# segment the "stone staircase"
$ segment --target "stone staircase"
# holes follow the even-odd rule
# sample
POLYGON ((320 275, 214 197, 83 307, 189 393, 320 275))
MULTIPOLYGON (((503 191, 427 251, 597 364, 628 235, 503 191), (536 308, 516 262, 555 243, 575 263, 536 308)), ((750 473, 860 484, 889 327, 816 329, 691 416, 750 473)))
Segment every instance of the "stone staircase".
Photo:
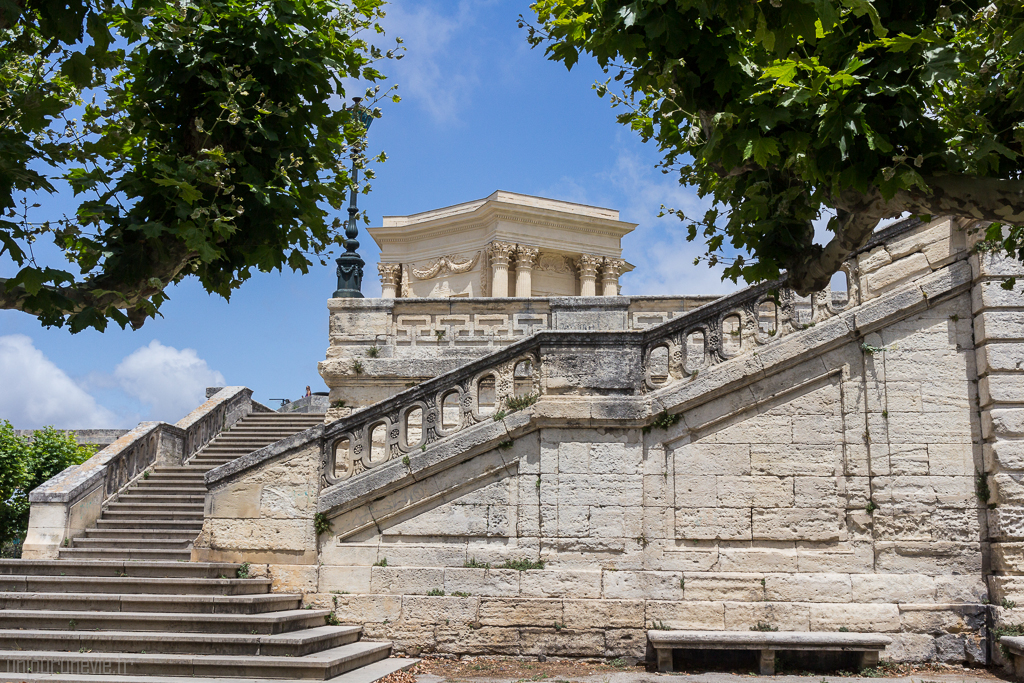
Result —
POLYGON ((191 544, 202 529, 206 488, 203 477, 207 471, 231 460, 321 423, 324 415, 314 414, 253 413, 241 418, 231 429, 221 433, 182 466, 157 467, 107 505, 93 528, 86 529, 84 536, 69 541, 60 550, 61 559, 90 559, 168 561, 189 561, 191 544))
POLYGON ((366 683, 411 665, 417 660, 390 658, 391 642, 362 642, 360 626, 332 626, 325 623, 330 610, 302 609, 301 594, 270 594, 271 580, 263 578, 237 578, 239 565, 224 563, 64 560, 0 560, 0 682, 61 681, 67 683, 176 683, 210 681, 331 680, 343 683, 366 683))

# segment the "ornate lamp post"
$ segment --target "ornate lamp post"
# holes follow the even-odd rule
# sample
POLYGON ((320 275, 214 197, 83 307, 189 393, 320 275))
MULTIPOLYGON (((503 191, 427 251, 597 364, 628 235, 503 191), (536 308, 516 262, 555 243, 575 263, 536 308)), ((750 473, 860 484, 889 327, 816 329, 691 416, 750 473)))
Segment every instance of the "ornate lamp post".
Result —
MULTIPOLYGON (((356 225, 358 172, 356 165, 356 154, 353 150, 352 159, 352 174, 353 184, 350 190, 350 203, 348 210, 349 216, 345 231, 346 239, 344 243, 345 251, 336 261, 337 265, 338 289, 334 292, 333 297, 338 298, 363 298, 361 291, 361 285, 365 263, 357 253, 359 243, 356 239, 358 232, 356 225)), ((355 97, 353 101, 352 109, 366 132, 374 119, 368 109, 359 106, 362 98, 355 97)))

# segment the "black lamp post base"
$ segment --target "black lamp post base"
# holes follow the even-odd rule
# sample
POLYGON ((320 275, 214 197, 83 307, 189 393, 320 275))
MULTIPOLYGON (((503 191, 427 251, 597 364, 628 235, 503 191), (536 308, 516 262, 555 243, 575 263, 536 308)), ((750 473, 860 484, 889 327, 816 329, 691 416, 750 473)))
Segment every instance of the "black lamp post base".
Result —
POLYGON ((364 262, 356 253, 346 252, 336 260, 337 264, 338 288, 333 294, 333 298, 364 298, 361 289, 364 262))

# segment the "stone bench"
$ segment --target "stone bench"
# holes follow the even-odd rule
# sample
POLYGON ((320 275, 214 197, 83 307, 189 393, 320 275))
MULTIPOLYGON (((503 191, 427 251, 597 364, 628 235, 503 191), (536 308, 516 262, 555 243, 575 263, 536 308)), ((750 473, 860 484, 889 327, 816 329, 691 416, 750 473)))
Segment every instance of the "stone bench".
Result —
POLYGON ((1015 677, 1019 680, 1024 679, 1024 637, 1020 636, 1000 636, 999 643, 1003 648, 1012 655, 1015 677))
MULTIPOLYGON (((808 650, 851 651, 861 652, 860 668, 878 665, 880 651, 892 642, 890 638, 878 634, 842 632, 779 632, 745 631, 688 631, 650 630, 647 635, 657 654, 659 672, 673 672, 672 654, 674 649, 760 650, 760 675, 775 675, 775 651, 780 650, 808 650)), ((1017 638, 1021 643, 1024 648, 1024 638, 1017 638)))

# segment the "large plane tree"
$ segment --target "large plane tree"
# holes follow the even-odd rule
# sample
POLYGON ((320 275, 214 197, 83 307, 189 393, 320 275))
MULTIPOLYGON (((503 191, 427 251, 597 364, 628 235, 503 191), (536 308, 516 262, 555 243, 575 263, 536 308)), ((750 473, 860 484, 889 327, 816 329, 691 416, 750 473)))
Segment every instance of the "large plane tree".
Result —
POLYGON ((43 324, 103 329, 109 321, 136 327, 157 313, 170 285, 192 275, 210 292, 227 297, 256 271, 290 268, 303 272, 343 238, 329 212, 340 207, 350 183, 347 158, 362 149, 364 125, 344 103, 346 82, 372 88, 383 78, 377 64, 391 56, 370 42, 380 38, 381 0, 0 0, 0 275, 0 307, 35 313, 43 324), (68 185, 80 201, 67 215, 56 215, 50 197, 68 185), (52 243, 46 252, 67 258, 40 258, 39 244, 52 243))
POLYGON ((880 220, 905 214, 962 216, 987 231, 981 246, 1024 258, 1024 3, 1016 0, 798 0, 538 0, 531 6, 538 22, 527 24, 531 43, 545 46, 549 57, 571 68, 584 54, 594 58, 610 77, 596 88, 624 108, 618 120, 661 147, 664 168, 711 202, 713 208, 698 217, 674 211, 687 225, 690 239, 705 238, 710 261, 719 261, 725 249, 741 256, 727 260, 726 276, 754 281, 773 278, 785 270, 793 287, 804 293, 824 288, 849 253, 865 243, 880 220), (828 243, 815 245, 813 221, 830 215, 828 243), (622 94, 611 92, 616 81, 622 94))

